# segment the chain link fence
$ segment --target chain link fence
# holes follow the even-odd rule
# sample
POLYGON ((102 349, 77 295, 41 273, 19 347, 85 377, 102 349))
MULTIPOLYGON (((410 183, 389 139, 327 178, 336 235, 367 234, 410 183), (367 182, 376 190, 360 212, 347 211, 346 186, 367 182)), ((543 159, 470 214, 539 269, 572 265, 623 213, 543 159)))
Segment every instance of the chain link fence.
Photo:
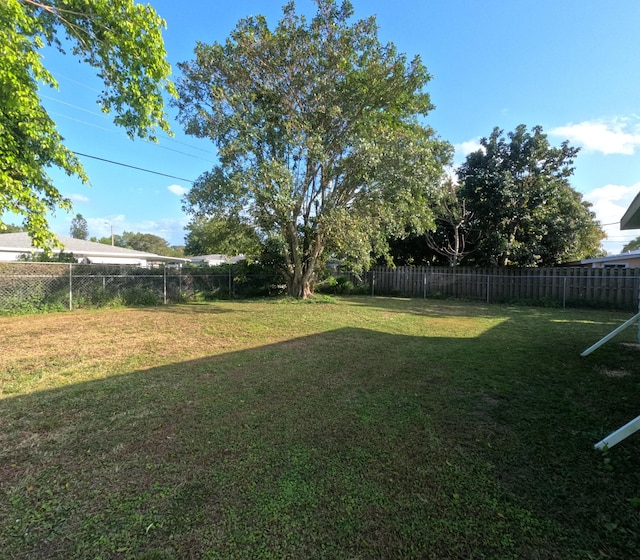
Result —
POLYGON ((223 298, 281 294, 284 287, 281 279, 275 275, 246 273, 246 267, 234 265, 212 268, 184 268, 168 265, 155 268, 144 268, 134 265, 108 265, 57 263, 10 262, 0 264, 0 312, 7 314, 97 307, 151 305, 223 298))
MULTIPOLYGON (((12 262, 0 264, 0 314, 23 313, 92 307, 151 305, 192 301, 279 295, 286 292, 286 285, 283 279, 260 266, 240 263, 213 267, 180 267, 169 265, 146 269, 135 265, 111 265, 54 263, 12 262)), ((640 289, 640 269, 615 270, 558 268, 554 269, 452 269, 436 267, 400 267, 393 269, 379 267, 360 275, 347 272, 318 285, 318 290, 327 293, 356 293, 372 295, 392 295, 408 297, 448 297, 497 302, 515 302, 540 305, 637 309, 640 289)))

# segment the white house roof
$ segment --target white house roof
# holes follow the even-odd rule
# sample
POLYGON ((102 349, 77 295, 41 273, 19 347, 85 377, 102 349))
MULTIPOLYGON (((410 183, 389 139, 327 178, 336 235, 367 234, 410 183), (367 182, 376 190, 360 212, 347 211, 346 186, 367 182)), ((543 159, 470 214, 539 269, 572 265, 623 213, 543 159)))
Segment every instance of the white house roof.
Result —
MULTIPOLYGON (((120 258, 137 259, 154 262, 164 262, 181 263, 188 262, 188 259, 164 256, 146 252, 68 237, 56 235, 57 239, 63 246, 63 251, 81 258, 85 257, 120 258)), ((33 247, 29 234, 25 232, 0 234, 0 252, 30 253, 35 252, 42 252, 42 250, 33 247)), ((60 252, 56 248, 53 253, 60 252)))
POLYGON ((216 262, 225 263, 230 262, 231 264, 247 259, 243 254, 231 257, 221 254, 211 254, 207 255, 192 256, 188 258, 192 262, 216 262))

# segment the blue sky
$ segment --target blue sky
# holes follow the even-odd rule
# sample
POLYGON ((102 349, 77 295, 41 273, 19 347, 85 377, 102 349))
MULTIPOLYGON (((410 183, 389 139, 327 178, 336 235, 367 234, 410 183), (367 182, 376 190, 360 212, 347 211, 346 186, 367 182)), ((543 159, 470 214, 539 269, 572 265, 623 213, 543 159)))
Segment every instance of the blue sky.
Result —
MULTIPOLYGON (((640 19, 640 3, 636 0, 520 0, 352 0, 356 19, 376 14, 381 42, 392 42, 410 58, 419 54, 432 76, 428 89, 436 108, 426 120, 439 135, 456 146, 456 163, 460 164, 482 136, 488 136, 495 126, 511 132, 518 124, 541 125, 554 145, 566 139, 582 149, 576 160, 572 185, 590 201, 609 237, 602 245, 609 253, 619 252, 625 242, 640 235, 640 230, 621 232, 617 223, 640 187, 640 72, 637 63, 640 47, 637 23, 640 19)), ((60 190, 74 201, 74 214, 59 212, 50 219, 55 232, 68 236, 71 219, 77 211, 88 220, 90 235, 99 237, 127 230, 158 234, 173 244, 182 244, 188 218, 181 209, 181 197, 196 177, 214 165, 216 155, 213 143, 183 135, 172 108, 168 108, 176 137, 161 136, 158 146, 129 138, 98 110, 96 99, 101 86, 91 69, 72 57, 45 50, 45 63, 59 82, 59 90, 42 89, 43 100, 71 150, 169 175, 164 177, 88 158, 81 158, 92 182, 89 187, 52 169, 51 174, 60 190)), ((168 57, 178 78, 177 63, 192 59, 195 42, 223 42, 242 16, 264 14, 272 28, 280 18, 282 0, 189 1, 151 0, 151 4, 168 23, 164 34, 168 57)), ((297 0, 298 11, 311 15, 315 10, 311 0, 297 0)))

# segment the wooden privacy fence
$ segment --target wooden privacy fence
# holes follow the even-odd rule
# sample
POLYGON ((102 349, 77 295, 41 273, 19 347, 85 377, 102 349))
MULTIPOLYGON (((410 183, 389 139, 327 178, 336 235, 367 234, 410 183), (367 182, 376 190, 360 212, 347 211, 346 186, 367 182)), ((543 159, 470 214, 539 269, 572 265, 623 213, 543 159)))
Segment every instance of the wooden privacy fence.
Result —
POLYGON ((424 267, 407 267, 394 268, 378 267, 359 275, 347 273, 353 283, 367 283, 372 295, 395 295, 407 297, 454 297, 492 302, 544 302, 567 306, 594 306, 621 309, 637 309, 640 286, 640 268, 615 269, 569 268, 518 268, 424 267))

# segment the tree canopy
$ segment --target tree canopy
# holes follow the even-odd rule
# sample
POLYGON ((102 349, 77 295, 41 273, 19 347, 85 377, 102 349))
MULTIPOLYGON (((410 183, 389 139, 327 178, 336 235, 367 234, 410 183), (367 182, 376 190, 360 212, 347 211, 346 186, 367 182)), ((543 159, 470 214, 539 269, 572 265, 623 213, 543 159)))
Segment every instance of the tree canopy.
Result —
POLYGON ((261 250, 260 240, 254 228, 249 225, 237 221, 221 219, 196 217, 186 226, 187 233, 185 237, 185 253, 189 255, 222 254, 230 256, 234 256, 242 254, 256 256, 261 250))
POLYGON ((558 147, 551 146, 541 128, 537 125, 529 133, 525 125, 520 125, 505 138, 503 131, 496 127, 490 136, 481 140, 481 149, 469 155, 458 171, 460 182, 458 197, 466 201, 466 209, 473 214, 480 236, 476 250, 468 259, 476 264, 489 265, 548 266, 595 256, 600 252, 599 242, 606 236, 587 202, 582 199, 582 195, 571 187, 569 179, 573 172, 573 162, 579 150, 565 141, 558 147))
POLYGON ((121 238, 124 247, 127 247, 136 250, 167 256, 176 256, 176 250, 169 245, 168 241, 161 237, 154 234, 135 232, 130 232, 124 231, 121 238))
POLYGON ((87 240, 89 232, 88 231, 88 224, 86 219, 81 214, 77 214, 72 220, 70 228, 70 234, 72 238, 87 240))
POLYGON ((24 227, 20 225, 10 224, 11 223, 6 223, 4 224, 3 225, 3 229, 0 233, 13 233, 22 232, 26 231, 24 227))
POLYGON ((466 200, 460 196, 458 187, 450 177, 443 184, 439 197, 435 199, 434 210, 436 228, 432 231, 428 231, 424 234, 427 245, 438 255, 446 258, 448 265, 454 267, 460 264, 463 258, 477 249, 481 233, 478 223, 473 212, 467 206, 466 200))
POLYGON ((640 236, 625 244, 622 249, 622 252, 627 252, 640 250, 640 236))
POLYGON ((241 20, 224 44, 196 44, 195 60, 180 64, 183 76, 178 83, 179 99, 175 102, 187 133, 211 139, 219 149, 220 165, 200 176, 186 198, 186 208, 195 216, 229 219, 254 225, 263 241, 281 247, 283 270, 291 296, 305 297, 311 294, 314 273, 330 253, 355 265, 367 266, 371 256, 386 253, 388 235, 408 231, 422 232, 434 222, 427 201, 451 155, 451 147, 420 121, 433 108, 425 88, 431 77, 418 56, 410 61, 391 44, 383 45, 378 41, 375 17, 351 22, 353 10, 349 1, 317 0, 317 14, 309 21, 296 13, 293 1, 284 6, 281 20, 272 31, 262 15, 241 20))
POLYGON ((169 81, 171 69, 167 61, 161 31, 166 24, 149 5, 136 4, 130 0, 1 0, 0 5, 0 228, 5 213, 21 216, 35 246, 45 247, 55 244, 55 236, 48 231, 47 214, 58 209, 71 210, 71 202, 63 196, 47 173, 48 167, 57 167, 88 182, 87 177, 78 158, 65 146, 54 122, 41 104, 38 94, 41 85, 57 87, 55 78, 44 66, 40 49, 47 45, 70 49, 73 55, 95 68, 105 87, 99 99, 102 111, 115 113, 114 122, 124 127, 130 137, 155 137, 155 129, 169 130, 163 107, 163 92, 175 93, 174 85, 169 81))
POLYGON ((113 239, 113 245, 120 247, 157 254, 157 255, 182 257, 184 252, 182 247, 174 246, 170 246, 168 241, 161 237, 154 234, 124 231, 122 235, 116 234, 111 237, 93 238, 90 240, 105 244, 111 245, 113 239))

